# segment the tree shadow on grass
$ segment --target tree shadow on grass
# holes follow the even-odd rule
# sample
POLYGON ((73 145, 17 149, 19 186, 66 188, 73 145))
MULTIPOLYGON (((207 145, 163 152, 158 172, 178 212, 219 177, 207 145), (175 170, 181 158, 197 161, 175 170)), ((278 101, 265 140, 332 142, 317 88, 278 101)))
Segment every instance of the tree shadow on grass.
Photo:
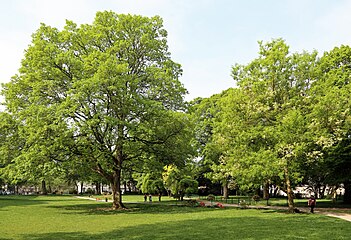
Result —
POLYGON ((49 202, 46 200, 41 200, 35 199, 38 197, 36 196, 17 196, 13 195, 9 196, 9 195, 7 196, 1 196, 0 199, 0 211, 2 207, 3 208, 13 206, 19 206, 34 205, 45 204, 49 202))
POLYGON ((112 239, 165 239, 169 240, 190 239, 219 239, 223 240, 230 239, 348 239, 351 234, 350 224, 347 222, 339 221, 326 218, 316 219, 307 218, 303 216, 285 217, 287 216, 261 217, 244 217, 240 216, 232 217, 224 217, 181 220, 168 221, 151 224, 144 224, 125 227, 116 226, 115 230, 97 234, 93 234, 88 232, 59 232, 40 234, 22 235, 20 239, 29 240, 42 240, 51 239, 49 240, 64 239, 68 240, 87 239, 101 240, 112 239))
MULTIPOLYGON (((64 210, 63 214, 74 214, 99 215, 108 215, 131 214, 170 214, 189 213, 203 211, 209 211, 215 208, 209 208, 191 207, 184 205, 155 204, 133 203, 125 203, 126 209, 117 210, 113 210, 110 203, 81 203, 79 204, 71 205, 67 205, 49 206, 49 208, 53 208, 60 209, 64 210)), ((219 209, 222 210, 227 210, 225 209, 219 209)))
POLYGON ((14 206, 22 206, 45 205, 50 204, 48 203, 55 204, 52 202, 57 202, 57 205, 61 205, 66 206, 73 202, 75 204, 76 199, 73 199, 72 196, 52 195, 6 195, 4 196, 0 196, 0 211, 2 210, 1 208, 9 207, 14 206))

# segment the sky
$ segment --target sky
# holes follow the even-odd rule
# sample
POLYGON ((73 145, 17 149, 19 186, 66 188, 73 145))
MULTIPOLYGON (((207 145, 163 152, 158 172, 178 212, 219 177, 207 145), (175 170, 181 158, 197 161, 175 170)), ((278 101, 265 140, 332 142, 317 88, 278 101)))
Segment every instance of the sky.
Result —
POLYGON ((111 10, 117 13, 127 13, 148 16, 158 15, 164 19, 164 27, 168 33, 168 43, 172 58, 176 62, 182 64, 183 74, 180 80, 188 90, 187 101, 199 97, 208 97, 236 85, 231 76, 231 67, 235 64, 247 64, 258 56, 258 40, 266 42, 276 38, 283 38, 290 47, 291 52, 311 51, 316 50, 321 54, 338 46, 351 44, 351 1, 347 0, 179 0, 57 0, 0 0, 0 83, 7 83, 17 72, 25 51, 31 41, 31 34, 37 31, 41 22, 62 30, 66 19, 71 20, 78 24, 92 23, 97 11, 111 10))

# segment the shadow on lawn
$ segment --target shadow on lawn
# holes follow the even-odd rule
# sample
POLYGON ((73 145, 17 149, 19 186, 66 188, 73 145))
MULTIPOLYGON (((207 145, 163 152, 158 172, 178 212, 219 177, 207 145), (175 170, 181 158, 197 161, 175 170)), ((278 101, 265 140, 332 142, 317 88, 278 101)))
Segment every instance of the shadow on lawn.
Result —
POLYGON ((42 204, 46 204, 49 202, 46 200, 38 200, 37 197, 39 196, 24 196, 8 195, 6 196, 0 196, 0 210, 5 207, 16 206, 36 205, 42 204))
MULTIPOLYGON (((93 203, 85 204, 79 203, 81 204, 67 205, 49 206, 49 208, 61 209, 65 211, 64 214, 74 214, 99 215, 109 215, 132 214, 170 214, 189 213, 203 211, 209 211, 214 209, 212 208, 203 208, 189 207, 185 205, 174 205, 154 203, 148 204, 150 203, 125 203, 126 209, 117 210, 113 210, 111 203, 93 203)), ((226 210, 227 208, 220 210, 226 210)))
POLYGON ((14 206, 24 206, 43 205, 47 205, 51 202, 57 202, 59 205, 68 206, 69 203, 72 202, 72 196, 50 195, 3 195, 5 196, 0 196, 0 212, 2 208, 14 206))
POLYGON ((61 239, 69 240, 86 239, 102 240, 111 239, 165 239, 169 240, 188 239, 216 239, 221 238, 221 240, 230 239, 327 239, 348 239, 351 234, 350 223, 334 219, 324 218, 318 218, 302 216, 291 216, 255 217, 249 216, 245 217, 241 216, 229 217, 224 216, 218 218, 206 218, 190 220, 177 220, 165 222, 159 222, 152 224, 135 225, 130 227, 120 227, 116 225, 115 230, 97 234, 92 234, 88 232, 57 232, 45 234, 21 235, 21 239, 30 240, 44 240, 48 239, 52 240, 61 239))

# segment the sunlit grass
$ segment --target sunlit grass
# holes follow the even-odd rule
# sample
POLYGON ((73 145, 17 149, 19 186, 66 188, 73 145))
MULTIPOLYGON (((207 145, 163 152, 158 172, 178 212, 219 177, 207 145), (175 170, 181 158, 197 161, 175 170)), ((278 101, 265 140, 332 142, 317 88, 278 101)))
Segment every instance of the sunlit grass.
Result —
MULTIPOLYGON (((351 234, 351 223, 338 219, 315 214, 289 214, 274 211, 230 208, 223 209, 213 208, 194 208, 177 205, 164 205, 156 203, 127 203, 128 210, 113 211, 110 207, 112 203, 99 202, 79 199, 69 196, 0 196, 0 239, 111 239, 216 239, 344 239, 348 239, 351 234)), ((130 202, 135 202, 135 196, 130 198, 130 202)))

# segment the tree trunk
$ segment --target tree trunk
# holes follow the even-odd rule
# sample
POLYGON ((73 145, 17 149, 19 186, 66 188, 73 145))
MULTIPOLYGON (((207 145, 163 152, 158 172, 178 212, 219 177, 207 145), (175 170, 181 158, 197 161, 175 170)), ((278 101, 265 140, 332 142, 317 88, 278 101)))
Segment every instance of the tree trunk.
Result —
POLYGON ((344 183, 344 187, 345 191, 344 195, 343 202, 347 204, 351 204, 351 182, 349 181, 348 181, 344 183))
POLYGON ((47 195, 47 191, 46 184, 45 180, 42 180, 42 193, 43 195, 47 195))
POLYGON ((267 200, 268 198, 269 200, 269 183, 267 180, 264 184, 263 189, 263 199, 267 200))
POLYGON ((132 188, 131 183, 132 185, 131 181, 128 181, 127 188, 128 186, 128 192, 131 193, 132 192, 132 188))
POLYGON ((96 193, 97 195, 101 195, 101 183, 97 182, 96 182, 95 186, 96 190, 96 193))
POLYGON ((114 172, 111 184, 112 190, 113 203, 112 208, 114 209, 118 209, 125 208, 125 207, 122 202, 121 185, 121 181, 120 183, 121 177, 121 171, 122 170, 118 169, 114 172))
POLYGON ((226 181, 223 186, 223 197, 224 199, 228 199, 229 193, 228 186, 228 182, 226 181))
POLYGON ((84 183, 82 181, 81 183, 80 186, 81 184, 80 189, 80 194, 83 194, 83 189, 84 183))
POLYGON ((320 193, 319 198, 323 199, 321 198, 324 198, 326 189, 326 185, 324 185, 320 187, 319 195, 320 193))
POLYGON ((123 185, 124 183, 124 192, 127 192, 127 181, 124 181, 123 185))
POLYGON ((289 171, 287 166, 285 166, 284 170, 285 176, 285 180, 287 192, 288 200, 288 209, 289 213, 294 213, 294 194, 292 190, 291 185, 289 174, 289 171))

